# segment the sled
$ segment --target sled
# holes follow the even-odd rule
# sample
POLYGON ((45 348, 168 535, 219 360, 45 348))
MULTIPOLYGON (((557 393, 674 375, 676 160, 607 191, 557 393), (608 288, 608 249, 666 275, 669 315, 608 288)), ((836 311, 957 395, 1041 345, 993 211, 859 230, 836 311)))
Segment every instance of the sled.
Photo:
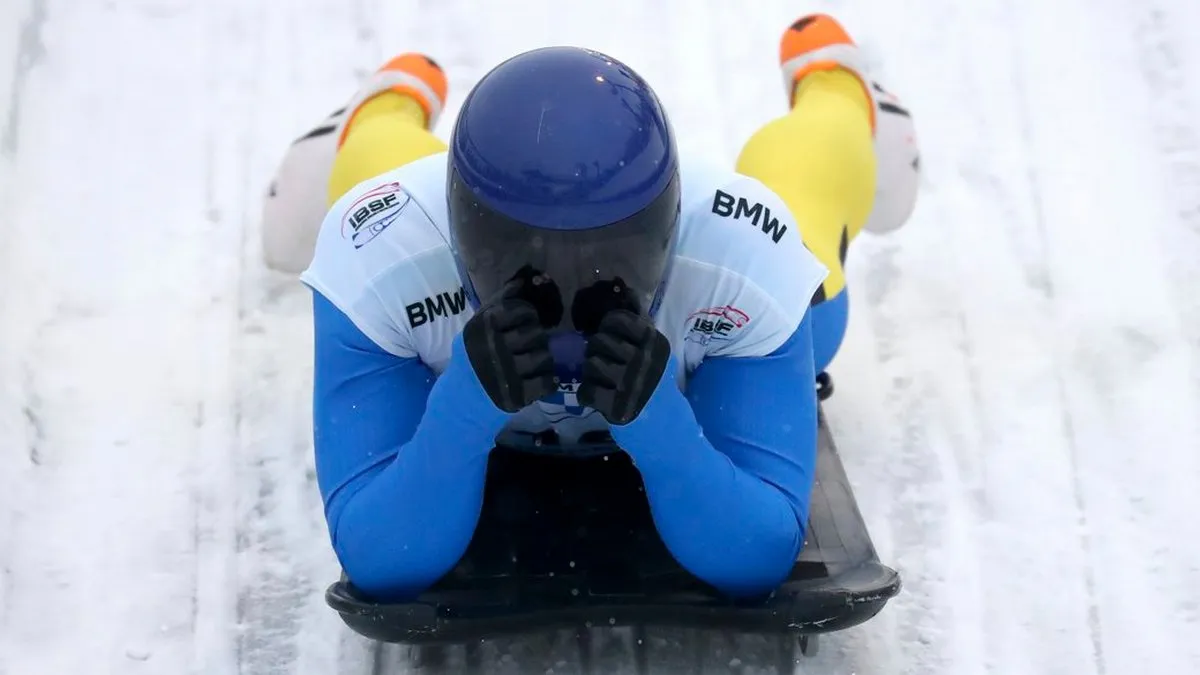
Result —
POLYGON ((328 587, 326 601, 353 631, 374 641, 414 645, 465 644, 482 640, 585 626, 619 626, 717 629, 723 632, 794 635, 803 654, 816 652, 816 635, 853 627, 874 617, 901 588, 900 576, 878 559, 822 412, 820 416, 818 463, 807 538, 788 579, 772 596, 752 601, 731 601, 680 568, 654 530, 641 479, 628 456, 616 449, 608 437, 593 440, 590 456, 569 458, 546 453, 554 439, 529 438, 530 447, 501 447, 492 452, 482 514, 473 539, 460 564, 414 602, 380 603, 368 598, 344 578, 328 587))

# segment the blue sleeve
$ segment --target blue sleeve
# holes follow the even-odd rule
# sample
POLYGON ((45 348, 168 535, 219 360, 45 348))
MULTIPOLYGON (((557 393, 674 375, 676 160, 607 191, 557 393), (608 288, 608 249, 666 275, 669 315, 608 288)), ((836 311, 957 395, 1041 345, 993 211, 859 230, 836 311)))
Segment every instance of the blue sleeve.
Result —
POLYGON ((786 578, 803 543, 816 462, 817 410, 810 319, 806 316, 790 339, 772 354, 762 357, 722 357, 703 361, 688 382, 686 398, 668 377, 636 421, 613 429, 614 438, 633 459, 642 475, 657 528, 670 551, 684 568, 731 596, 754 596, 772 591, 786 578))
POLYGON ((390 355, 367 338, 340 310, 314 291, 314 438, 317 477, 333 547, 346 574, 358 588, 379 599, 402 599, 421 592, 452 568, 466 550, 479 516, 489 450, 507 415, 495 408, 480 389, 462 353, 461 338, 456 341, 450 364, 439 379, 421 360, 390 355))

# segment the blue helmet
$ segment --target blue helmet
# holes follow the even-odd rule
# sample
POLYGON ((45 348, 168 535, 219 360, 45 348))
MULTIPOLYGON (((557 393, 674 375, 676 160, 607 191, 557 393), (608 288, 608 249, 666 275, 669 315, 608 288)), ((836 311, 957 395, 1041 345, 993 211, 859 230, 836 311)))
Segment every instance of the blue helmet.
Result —
POLYGON ((526 52, 501 63, 481 79, 466 98, 453 129, 449 150, 447 188, 451 242, 471 304, 489 301, 516 280, 524 281, 522 295, 537 307, 543 324, 554 331, 586 335, 594 330, 604 312, 618 307, 650 315, 656 311, 669 268, 680 212, 679 154, 666 113, 650 86, 628 66, 599 52, 573 47, 549 47, 526 52))

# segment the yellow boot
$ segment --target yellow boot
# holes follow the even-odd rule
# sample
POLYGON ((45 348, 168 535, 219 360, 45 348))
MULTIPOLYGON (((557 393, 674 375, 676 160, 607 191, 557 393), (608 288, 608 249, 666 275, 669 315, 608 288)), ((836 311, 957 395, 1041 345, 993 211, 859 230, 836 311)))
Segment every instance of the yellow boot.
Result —
POLYGON ((841 25, 829 15, 817 14, 801 18, 785 31, 780 43, 780 62, 791 107, 788 113, 764 125, 747 141, 737 160, 737 170, 766 184, 784 199, 796 220, 799 233, 808 249, 829 269, 829 276, 813 298, 796 298, 796 302, 811 305, 815 356, 818 370, 823 369, 835 355, 844 334, 848 311, 843 268, 848 248, 871 214, 876 184, 876 160, 873 144, 876 110, 870 85, 862 74, 861 53, 841 25))

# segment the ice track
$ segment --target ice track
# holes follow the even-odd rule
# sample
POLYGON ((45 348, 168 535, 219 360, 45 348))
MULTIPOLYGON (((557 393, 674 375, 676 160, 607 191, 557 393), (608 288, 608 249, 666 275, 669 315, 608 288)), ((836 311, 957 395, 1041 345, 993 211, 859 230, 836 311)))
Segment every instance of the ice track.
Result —
MULTIPOLYGON (((1186 0, 932 0, 916 3, 649 1, 496 3, 360 0, 4 0, 0 19, 0 675, 119 674, 286 675, 373 673, 375 649, 344 629, 320 596, 335 574, 310 467, 307 296, 294 281, 267 273, 258 262, 258 200, 284 145, 339 103, 363 73, 397 50, 427 50, 452 78, 443 135, 473 79, 504 56, 543 43, 575 43, 610 51, 639 68, 660 91, 686 144, 730 160, 745 137, 784 107, 774 60, 777 32, 803 10, 833 10, 872 53, 881 79, 901 94, 917 116, 928 182, 914 221, 890 239, 860 239, 851 250, 852 327, 834 372, 839 388, 827 411, 880 553, 904 574, 906 589, 875 621, 825 641, 805 673, 1127 675, 1200 672, 1200 496, 1200 42, 1200 4, 1186 0)), ((503 672, 573 672, 572 663, 526 646, 493 655, 503 672)), ((712 666, 737 670, 726 652, 712 666)))

